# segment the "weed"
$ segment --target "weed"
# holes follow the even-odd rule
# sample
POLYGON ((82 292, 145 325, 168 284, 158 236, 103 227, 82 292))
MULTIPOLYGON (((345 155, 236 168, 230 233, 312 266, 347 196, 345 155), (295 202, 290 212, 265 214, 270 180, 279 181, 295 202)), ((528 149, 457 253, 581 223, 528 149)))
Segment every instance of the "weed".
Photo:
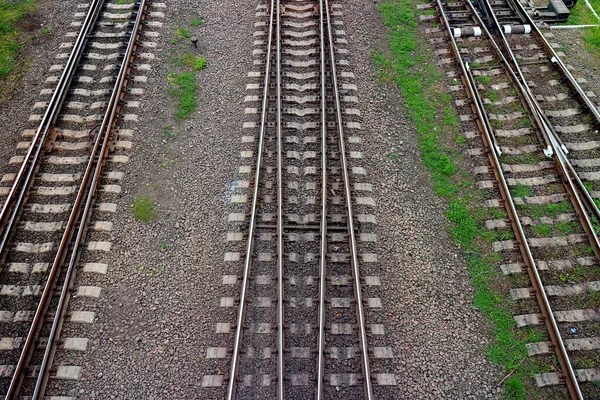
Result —
POLYGON ((485 76, 481 75, 483 76, 478 76, 475 78, 477 81, 486 85, 490 83, 492 79, 488 76, 485 76))
POLYGON ((523 185, 524 184, 520 184, 513 186, 510 190, 511 194, 515 197, 519 197, 524 199, 526 197, 530 197, 532 194, 532 190, 531 186, 523 185))
POLYGON ((537 225, 529 227, 531 231, 537 236, 545 237, 549 236, 552 232, 552 226, 548 224, 539 224, 537 225))
POLYGON ((135 199, 132 206, 133 208, 134 216, 139 220, 145 223, 150 223, 154 221, 158 215, 155 209, 153 204, 148 196, 140 196, 135 199))
POLYGON ((492 127, 498 129, 503 127, 504 126, 504 122, 502 120, 494 119, 489 121, 492 127))
POLYGON ((185 39, 190 39, 192 35, 190 31, 189 30, 185 28, 177 27, 175 30, 175 36, 171 41, 172 44, 175 44, 185 39))
POLYGON ((528 118, 523 118, 521 122, 519 123, 518 127, 521 128, 532 127, 533 125, 530 119, 528 118))
POLYGON ((173 127, 169 125, 168 125, 164 127, 163 130, 164 135, 168 138, 173 139, 177 138, 178 134, 178 133, 174 131, 173 127))
POLYGON ((161 243, 160 247, 161 247, 162 250, 166 250, 168 246, 166 243, 161 243))
POLYGON ((41 34, 46 35, 51 33, 51 29, 47 28, 43 28, 40 32, 41 34))
POLYGON ((201 57, 197 57, 190 53, 185 53, 180 56, 179 60, 182 64, 194 71, 198 71, 205 68, 207 62, 205 58, 201 57))
POLYGON ((486 91, 488 92, 484 93, 484 97, 486 97, 491 101, 494 103, 500 100, 500 96, 497 92, 493 91, 486 91))
POLYGON ((562 234, 572 234, 580 231, 580 226, 578 223, 566 221, 564 222, 560 222, 555 224, 554 227, 556 231, 562 234))
POLYGON ((156 277, 160 275, 164 272, 164 268, 162 266, 154 267, 146 266, 142 265, 138 265, 136 268, 137 271, 144 274, 148 275, 152 277, 156 277))
POLYGON ((544 216, 555 217, 561 213, 567 213, 575 211, 569 202, 563 201, 563 202, 541 205, 535 205, 531 204, 525 205, 517 205, 518 208, 524 211, 527 215, 531 215, 533 217, 540 217, 544 216))
POLYGON ((190 25, 193 27, 197 27, 199 26, 203 23, 203 19, 200 17, 196 17, 198 18, 194 18, 190 21, 190 25))
POLYGON ((193 73, 189 72, 180 74, 170 73, 168 74, 167 78, 171 86, 170 91, 171 95, 177 97, 178 101, 176 115, 176 119, 187 119, 193 112, 197 105, 197 96, 196 92, 197 88, 196 79, 193 73))

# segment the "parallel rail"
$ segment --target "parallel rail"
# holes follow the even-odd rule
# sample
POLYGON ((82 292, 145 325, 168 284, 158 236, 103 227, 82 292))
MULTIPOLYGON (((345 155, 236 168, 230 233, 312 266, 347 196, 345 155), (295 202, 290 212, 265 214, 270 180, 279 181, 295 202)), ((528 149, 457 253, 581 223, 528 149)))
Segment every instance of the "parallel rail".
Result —
MULTIPOLYGON (((128 76, 132 68, 131 62, 134 56, 148 0, 141 0, 138 4, 137 13, 113 89, 78 191, 47 279, 37 308, 17 364, 13 373, 5 399, 10 400, 19 398, 23 381, 31 359, 61 272, 67 259, 68 263, 48 339, 45 346, 42 360, 33 390, 32 399, 43 399, 68 303, 71 288, 74 281, 76 266, 91 214, 96 194, 114 137, 115 128, 128 76)), ((4 227, 1 251, 5 249, 13 225, 35 177, 35 172, 41 160, 40 153, 57 118, 67 91, 78 65, 87 41, 104 4, 104 0, 95 0, 91 5, 73 50, 46 112, 27 154, 1 214, 0 219, 5 217, 10 218, 4 227)))
MULTIPOLYGON (((320 122, 321 177, 320 188, 321 192, 320 221, 315 228, 320 230, 320 246, 318 304, 318 336, 316 345, 317 369, 315 378, 317 383, 316 394, 317 399, 324 399, 326 335, 326 299, 328 240, 328 201, 327 188, 328 182, 327 137, 328 133, 327 98, 327 64, 330 68, 340 156, 340 163, 343 179, 347 225, 355 299, 362 374, 364 386, 364 397, 369 400, 373 399, 361 285, 360 269, 358 258, 347 161, 345 152, 342 114, 335 65, 334 41, 328 0, 320 0, 318 9, 319 17, 319 36, 320 50, 319 54, 320 82, 319 114, 320 122)), ((284 231, 288 229, 305 229, 306 227, 284 225, 283 188, 283 147, 282 138, 285 133, 282 124, 282 89, 281 54, 282 50, 281 29, 281 17, 284 6, 280 0, 272 0, 270 4, 266 59, 263 89, 262 105, 252 203, 250 211, 249 228, 242 278, 241 291, 227 392, 227 400, 236 399, 236 386, 240 370, 240 356, 242 347, 244 327, 255 239, 257 224, 259 189, 262 179, 265 138, 268 121, 269 90, 272 77, 272 63, 275 59, 276 142, 277 146, 277 222, 275 227, 277 231, 277 261, 276 265, 277 283, 277 399, 286 398, 284 355, 286 348, 284 333, 284 306, 285 302, 284 289, 285 272, 284 267, 284 231)))
POLYGON ((61 110, 71 82, 75 74, 90 34, 106 0, 93 0, 91 4, 75 43, 45 112, 37 129, 13 184, 0 212, 0 229, 2 233, 0 239, 0 260, 4 260, 9 240, 27 197, 42 157, 42 151, 48 139, 53 126, 61 110))

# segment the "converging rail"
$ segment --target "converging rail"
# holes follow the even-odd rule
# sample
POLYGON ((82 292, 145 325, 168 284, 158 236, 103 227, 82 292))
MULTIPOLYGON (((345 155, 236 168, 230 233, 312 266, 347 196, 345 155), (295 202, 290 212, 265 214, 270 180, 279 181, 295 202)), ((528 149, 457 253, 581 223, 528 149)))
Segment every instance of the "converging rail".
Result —
MULTIPOLYGON (((555 285, 550 292, 543 282, 538 261, 542 262, 540 250, 532 250, 532 246, 560 246, 561 240, 554 238, 529 237, 524 228, 524 217, 517 208, 511 186, 536 185, 544 181, 562 183, 562 194, 556 185, 557 194, 536 197, 539 202, 566 197, 574 211, 573 216, 564 215, 582 226, 584 235, 572 235, 572 240, 584 240, 589 243, 597 263, 600 258, 600 243, 592 221, 593 216, 600 222, 600 213, 580 175, 569 159, 569 146, 577 148, 577 144, 566 142, 561 137, 572 131, 580 132, 582 124, 572 128, 553 121, 558 118, 566 124, 571 122, 566 119, 582 114, 591 116, 594 126, 598 126, 598 111, 520 4, 510 0, 506 2, 481 0, 475 5, 470 2, 460 3, 447 3, 437 0, 436 4, 444 29, 450 38, 450 51, 458 62, 460 77, 469 100, 456 102, 471 108, 485 147, 502 201, 500 205, 506 209, 509 223, 516 238, 516 243, 532 284, 532 290, 526 295, 521 295, 526 289, 518 289, 511 293, 515 299, 528 298, 530 294, 535 296, 541 315, 539 321, 545 323, 551 344, 548 348, 555 353, 560 364, 559 379, 566 384, 571 398, 583 399, 578 376, 596 376, 597 370, 575 372, 567 348, 577 348, 572 342, 567 345, 562 335, 558 320, 550 304, 549 295, 557 293, 555 285), (559 99, 569 99, 569 95, 535 95, 522 65, 542 66, 542 71, 555 68, 581 104, 579 109, 558 110, 543 108, 539 102, 555 102, 559 99), (523 137, 520 143, 528 143, 529 138, 535 139, 547 158, 552 158, 554 163, 543 161, 531 166, 509 161, 501 162, 500 157, 510 161, 511 154, 520 154, 520 150, 510 146, 512 137, 523 137), (520 55, 516 56, 508 36, 527 36, 531 31, 547 56, 547 60, 535 55, 522 60, 525 49, 537 49, 537 45, 519 46, 520 55), (506 76, 507 81, 488 86, 497 90, 513 88, 517 97, 500 98, 492 92, 482 95, 481 91, 493 81, 492 76, 506 76), (472 56, 465 44, 470 38, 485 43, 490 47, 475 47, 472 56), (548 171, 553 165, 555 174, 540 178, 530 175, 538 171, 548 171), (520 173, 524 178, 506 178, 505 170, 514 175, 520 173), (523 104, 522 112, 512 104, 523 104)), ((538 323, 534 313, 515 317, 519 327, 538 323)), ((552 378, 541 373, 536 379, 539 386, 552 385, 552 378)), ((512 241, 496 243, 499 250, 512 248, 512 241)), ((535 219, 527 218, 527 225, 536 224, 535 219)), ((523 146, 533 152, 536 145, 523 146)), ((588 165, 577 160, 575 165, 588 165)), ((533 343, 529 354, 537 348, 533 343)), ((593 176, 583 171, 583 176, 593 176)), ((569 312, 560 310, 559 315, 569 312)), ((490 181, 482 182, 488 187, 490 181)))
MULTIPOLYGON (((128 80, 133 68, 132 61, 136 54, 140 32, 148 4, 147 0, 141 0, 134 5, 135 10, 130 13, 130 31, 125 33, 127 41, 122 46, 122 58, 114 68, 118 71, 116 76, 110 80, 115 83, 110 90, 110 97, 105 105, 101 121, 94 129, 93 142, 87 156, 87 162, 78 186, 73 188, 74 202, 70 204, 68 222, 55 224, 40 223, 38 231, 42 231, 50 227, 54 231, 59 225, 62 230, 61 238, 48 269, 48 274, 38 303, 12 375, 5 399, 18 399, 31 389, 31 399, 40 399, 44 397, 70 296, 81 246, 85 238, 87 227, 108 156, 115 139, 115 129, 128 80), (40 366, 31 366, 35 351, 39 353, 40 334, 47 321, 51 322, 41 356, 34 359, 40 366), (24 381, 32 371, 35 384, 24 389, 24 381), (58 284, 60 294, 56 296, 58 284)), ((0 214, 0 225, 2 229, 2 240, 0 244, 0 255, 4 261, 8 254, 11 237, 32 189, 35 185, 40 166, 44 161, 43 152, 52 146, 51 142, 58 129, 56 124, 89 42, 98 26, 99 18, 108 2, 104 0, 93 0, 91 4, 64 69, 17 174, 0 214)), ((52 179, 63 175, 46 174, 52 179)), ((120 13, 119 19, 128 16, 120 13)), ((105 37, 122 37, 120 34, 105 37)))
MULTIPOLYGON (((260 375, 260 366, 241 363, 242 353, 256 358, 261 346, 266 346, 263 352, 276 354, 276 395, 279 400, 286 397, 287 385, 310 388, 310 381, 316 382, 315 387, 308 390, 318 399, 325 398, 325 382, 331 378, 326 355, 328 345, 326 325, 331 323, 327 300, 328 257, 332 248, 337 252, 343 251, 331 242, 331 232, 347 232, 349 263, 354 295, 356 328, 363 390, 361 398, 372 399, 373 395, 357 247, 341 108, 337 77, 333 35, 328 0, 320 0, 318 4, 306 2, 284 2, 272 0, 267 10, 269 17, 263 86, 252 202, 249 215, 249 225, 230 371, 226 398, 232 400, 245 394, 238 386, 241 380, 247 393, 254 393, 253 384, 262 385, 254 379, 260 375), (302 137, 303 131, 318 128, 320 162, 320 189, 314 188, 320 203, 317 213, 311 214, 312 206, 304 209, 294 201, 288 204, 289 197, 284 196, 288 182, 285 171, 303 166, 287 163, 283 144, 302 140, 309 146, 314 142, 308 137, 302 137), (338 152, 343 187, 345 223, 331 216, 329 204, 330 178, 328 172, 333 167, 327 155, 338 152), (276 311, 274 316, 265 315, 248 305, 250 297, 259 305, 268 301, 251 287, 251 281, 265 279, 267 272, 276 277, 276 311), (315 274, 310 261, 303 262, 287 239, 294 237, 296 241, 306 233, 313 231, 319 231, 318 264, 315 274), (318 290, 314 294, 318 300, 318 313, 299 313, 295 310, 311 299, 306 292, 296 292, 297 281, 309 279, 312 274, 318 276, 318 290), (267 329, 260 322, 274 320, 277 330, 273 349, 271 343, 248 337, 248 330, 267 329), (317 340, 311 343, 309 339, 285 336, 286 329, 298 330, 307 321, 316 320, 317 340), (264 242, 275 229, 275 263, 270 265, 264 242), (273 226, 257 224, 259 216, 272 209, 276 222, 273 226), (276 161, 275 168, 265 165, 266 147, 273 149, 276 161), (320 106, 297 109, 283 104, 289 101, 320 106), (290 364, 285 359, 291 354, 306 360, 290 364), (260 202, 262 192, 268 193, 264 198, 275 198, 276 202, 271 209, 270 201, 260 202), (309 79, 311 83, 301 85, 284 80, 309 79), (328 99, 333 99, 334 120, 329 116, 328 99), (276 173, 276 185, 271 186, 268 177, 276 173), (339 143, 337 149, 331 145, 332 136, 339 143), (291 294, 287 294, 285 286, 291 282, 291 294), (269 109, 269 102, 275 102, 275 108, 269 109), (331 127, 335 127, 337 136, 332 135, 331 127), (294 56, 308 61, 295 61, 294 56), (304 54, 319 56, 302 58, 304 54), (252 309, 252 317, 247 316, 252 309)), ((271 363, 255 362, 270 372, 271 363)), ((349 373, 348 384, 354 385, 354 375, 349 373)), ((311 182, 293 184, 311 187, 311 182)), ((334 375, 342 370, 333 368, 334 375)), ((270 149, 267 156, 272 157, 270 149)))

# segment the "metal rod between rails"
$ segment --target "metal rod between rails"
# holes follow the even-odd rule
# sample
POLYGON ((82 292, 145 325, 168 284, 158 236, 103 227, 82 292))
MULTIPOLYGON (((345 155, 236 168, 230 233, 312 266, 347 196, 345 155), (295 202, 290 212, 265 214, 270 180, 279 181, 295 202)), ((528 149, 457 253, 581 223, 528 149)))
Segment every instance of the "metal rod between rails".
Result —
POLYGON ((248 236, 241 288, 240 300, 240 304, 237 317, 231 366, 227 392, 227 400, 234 400, 236 397, 236 383, 239 367, 239 362, 243 333, 243 326, 246 309, 246 305, 247 295, 254 243, 254 233, 256 226, 256 220, 258 197, 262 167, 265 134, 266 134, 268 106, 268 99, 271 69, 273 37, 274 27, 274 18, 277 3, 277 10, 279 6, 279 0, 271 0, 269 12, 270 12, 268 32, 267 50, 265 68, 265 73, 263 85, 263 95, 258 143, 256 169, 255 171, 253 197, 250 213, 250 219, 248 236))
POLYGON ((326 86, 325 49, 324 2, 320 0, 319 5, 320 14, 319 19, 320 41, 321 97, 321 191, 322 195, 321 210, 321 222, 320 226, 321 232, 319 275, 319 304, 318 321, 319 327, 317 347, 317 400, 322 400, 324 388, 325 340, 325 319, 326 305, 325 301, 326 287, 327 247, 327 148, 327 131, 326 86))
POLYGON ((351 262, 355 296, 361 363, 364 381, 365 399, 369 400, 373 400, 373 392, 371 378, 365 321, 361 285, 360 268, 356 243, 356 234, 354 228, 350 183, 345 146, 345 138, 344 134, 339 91, 337 78, 335 52, 328 0, 323 0, 323 5, 328 36, 329 57, 333 87, 339 145, 342 176, 343 176, 346 204, 351 262))

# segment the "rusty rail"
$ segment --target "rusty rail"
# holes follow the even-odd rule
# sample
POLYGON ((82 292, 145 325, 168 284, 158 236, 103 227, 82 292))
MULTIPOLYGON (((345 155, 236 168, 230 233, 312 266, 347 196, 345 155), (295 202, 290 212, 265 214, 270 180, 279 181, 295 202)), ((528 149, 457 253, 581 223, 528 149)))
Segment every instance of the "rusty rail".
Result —
POLYGON ((66 64, 40 123, 37 128, 33 138, 7 197, 0 211, 0 228, 2 232, 0 239, 0 260, 4 259, 9 240, 25 201, 42 156, 42 151, 48 139, 61 108, 71 82, 74 76, 90 33, 97 19, 104 4, 105 0, 93 0, 66 64))
MULTIPOLYGON (((270 82, 275 15, 277 15, 277 20, 279 20, 279 0, 271 0, 269 10, 270 16, 269 21, 267 49, 263 87, 263 94, 261 114, 261 119, 258 142, 257 159, 254 180, 253 198, 250 213, 250 221, 244 266, 243 271, 239 309, 238 312, 230 372, 227 391, 227 400, 234 400, 236 397, 236 387, 239 368, 239 361, 242 342, 247 297, 254 245, 254 234, 256 227, 257 212, 259 188, 261 180, 262 167, 264 144, 266 132, 270 82)), ((277 226, 278 232, 281 228, 278 222, 277 226)), ((278 293, 278 307, 280 302, 278 293)), ((277 42, 279 43, 279 34, 277 42)))
POLYGON ((64 232, 47 281, 17 365, 13 374, 5 399, 12 400, 18 397, 25 370, 30 360, 50 302, 54 292, 54 287, 63 263, 70 252, 69 262, 57 307, 32 396, 32 400, 38 400, 43 398, 64 316, 66 312, 70 290, 72 286, 75 274, 75 268, 79 255, 80 246, 84 238, 88 221, 90 217, 97 187, 98 187, 114 135, 114 126, 117 120, 123 92, 131 66, 131 60, 135 53, 137 40, 147 4, 147 0, 141 0, 139 4, 137 14, 128 45, 102 122, 91 154, 72 210, 64 232), (75 242, 71 241, 76 233, 75 242))
MULTIPOLYGON (((485 123, 483 103, 473 89, 476 85, 468 66, 463 60, 455 40, 441 0, 436 0, 442 21, 450 37, 454 54, 459 62, 462 73, 462 79, 468 95, 471 99, 474 110, 478 117, 478 124, 481 130, 484 143, 489 150, 488 154, 509 219, 517 240, 518 245, 526 266, 542 314, 568 387, 572 399, 583 399, 576 377, 546 294, 543 284, 521 223, 509 188, 503 173, 500 162, 491 138, 491 128, 485 123)), ((478 14, 474 13, 481 28, 485 30, 485 25, 479 18, 478 14)), ((492 39, 486 29, 489 38, 492 39)))

